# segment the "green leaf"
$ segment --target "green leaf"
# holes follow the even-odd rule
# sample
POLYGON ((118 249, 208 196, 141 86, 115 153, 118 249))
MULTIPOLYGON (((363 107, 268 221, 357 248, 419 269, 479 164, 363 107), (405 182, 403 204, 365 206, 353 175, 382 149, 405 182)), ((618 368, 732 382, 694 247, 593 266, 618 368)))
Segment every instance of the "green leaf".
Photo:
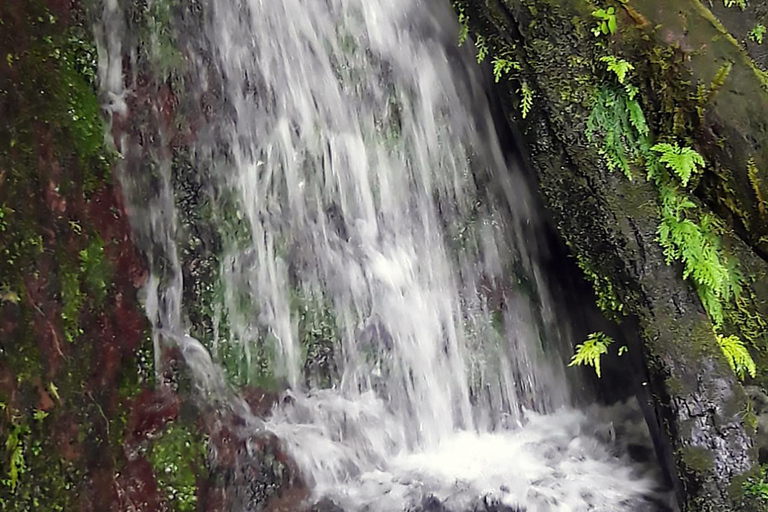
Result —
POLYGON ((634 128, 641 137, 647 137, 650 133, 643 111, 639 103, 634 100, 632 100, 627 103, 628 110, 630 115, 630 122, 634 128))
POLYGON ((483 62, 486 58, 488 54, 489 50, 488 46, 483 35, 477 34, 475 38, 475 45, 477 52, 477 63, 479 64, 483 62))
POLYGON ((528 86, 527 82, 524 82, 518 92, 521 94, 521 109, 523 120, 527 117, 531 110, 533 102, 534 91, 528 86))
POLYGON ((520 65, 516 62, 499 56, 493 58, 493 73, 497 84, 500 81, 503 75, 510 73, 513 68, 516 68, 520 65))
POLYGON ((758 44, 762 44, 767 30, 765 25, 759 24, 750 31, 748 35, 749 39, 757 43, 758 44))
POLYGON ((660 155, 659 160, 664 163, 669 170, 680 179, 681 183, 686 187, 694 173, 698 172, 705 166, 705 162, 702 156, 690 147, 681 147, 676 144, 660 143, 653 146, 651 149, 660 155))
POLYGON ((619 81, 619 83, 624 84, 628 73, 634 69, 633 65, 627 61, 611 55, 612 56, 604 56, 600 58, 601 61, 607 64, 607 70, 615 73, 619 81))
POLYGON ((56 400, 60 400, 60 397, 58 391, 58 387, 54 384, 56 383, 51 382, 49 385, 49 390, 51 394, 56 400))
POLYGON ((718 344, 733 370, 742 381, 748 373, 752 378, 756 378, 756 365, 754 361, 746 347, 739 337, 733 335, 726 337, 718 334, 717 337, 718 344))
POLYGON ((608 348, 614 341, 613 339, 601 332, 590 334, 585 342, 576 346, 576 351, 571 360, 568 366, 582 365, 593 366, 599 379, 601 376, 601 356, 608 353, 608 348))

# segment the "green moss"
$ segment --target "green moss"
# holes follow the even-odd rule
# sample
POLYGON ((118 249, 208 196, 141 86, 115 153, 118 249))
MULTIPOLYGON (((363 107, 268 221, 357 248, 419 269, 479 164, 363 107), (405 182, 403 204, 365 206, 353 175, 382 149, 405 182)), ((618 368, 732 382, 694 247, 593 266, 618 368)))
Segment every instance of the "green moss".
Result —
POLYGON ((672 377, 668 377, 665 381, 666 386, 670 394, 674 396, 680 396, 684 393, 684 389, 682 384, 679 379, 672 377))
POLYGON ((295 293, 293 305, 299 319, 298 331, 304 364, 305 378, 312 387, 331 387, 336 376, 334 358, 335 352, 340 345, 340 334, 332 306, 326 299, 315 294, 295 293))
POLYGON ((41 510, 56 512, 69 511, 76 501, 75 489, 77 472, 72 466, 59 458, 48 434, 52 414, 37 410, 30 411, 4 411, 11 416, 10 428, 4 444, 3 456, 9 464, 0 466, 4 468, 5 474, 0 475, 0 483, 6 492, 0 489, 0 511, 8 511, 31 512, 41 510))
POLYGON ((757 299, 751 286, 745 286, 741 295, 734 300, 725 310, 725 316, 726 322, 731 328, 737 332, 755 348, 761 350, 768 348, 768 321, 759 311, 757 304, 757 299))
POLYGON ((84 302, 84 296, 80 288, 80 274, 79 269, 64 261, 60 267, 61 299, 61 316, 64 326, 64 333, 67 341, 71 342, 83 332, 79 327, 79 317, 81 308, 84 302))
POLYGON ((737 496, 741 494, 754 500, 761 505, 761 510, 768 510, 768 472, 766 466, 762 466, 757 474, 740 476, 736 482, 737 486, 732 490, 732 494, 737 496))
MULTIPOLYGON (((80 451, 85 443, 105 450, 98 462, 109 469, 109 453, 121 453, 120 438, 114 438, 112 447, 97 438, 102 422, 111 412, 94 379, 93 347, 99 343, 85 336, 82 330, 102 314, 110 287, 111 274, 103 242, 89 222, 87 204, 93 193, 108 182, 110 155, 104 145, 104 130, 96 88, 96 52, 85 16, 76 5, 66 5, 67 20, 56 19, 43 0, 29 0, 8 9, 9 3, 0 3, 0 16, 4 37, 19 39, 11 54, 4 56, 12 72, 0 74, 0 219, 0 292, 0 314, 14 332, 12 343, 0 338, 0 364, 15 377, 16 387, 12 402, 6 400, 0 419, 1 446, 13 446, 12 450, 0 450, 0 467, 7 484, 0 484, 0 510, 21 512, 75 510, 79 505, 89 461, 80 451), (86 426, 70 439, 69 424, 86 426), (13 465, 15 476, 11 485, 10 469, 13 465), (81 342, 68 344, 61 338, 81 342)), ((87 336, 97 337, 96 327, 87 336)))
POLYGON ((710 450, 702 447, 686 446, 681 449, 681 458, 684 465, 693 472, 698 473, 708 473, 714 469, 714 461, 713 456, 710 450))
POLYGON ((108 284, 111 280, 112 270, 110 264, 105 258, 104 243, 100 236, 95 235, 91 240, 87 247, 79 252, 81 278, 87 290, 95 300, 97 306, 102 303, 107 294, 108 284))
POLYGON ((205 462, 207 455, 206 441, 191 430, 179 423, 172 423, 153 444, 148 456, 160 488, 170 503, 174 511, 183 512, 192 512, 197 510, 197 479, 205 477, 205 462))
POLYGON ((762 184, 757 167, 753 158, 750 158, 748 162, 748 178, 753 190, 757 204, 758 211, 760 215, 765 216, 768 212, 768 206, 762 192, 762 184))
POLYGON ((608 277, 598 274, 586 258, 577 254, 577 263, 587 279, 592 284, 596 299, 596 303, 603 313, 610 318, 617 320, 624 314, 624 305, 617 296, 612 282, 608 277))

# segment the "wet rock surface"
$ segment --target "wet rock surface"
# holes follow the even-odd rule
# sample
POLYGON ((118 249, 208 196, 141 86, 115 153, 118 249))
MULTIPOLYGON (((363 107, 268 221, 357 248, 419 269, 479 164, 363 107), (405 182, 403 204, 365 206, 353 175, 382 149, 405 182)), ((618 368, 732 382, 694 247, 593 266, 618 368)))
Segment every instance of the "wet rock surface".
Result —
MULTIPOLYGON (((520 100, 518 92, 502 85, 509 117, 521 127, 517 137, 528 150, 548 207, 561 234, 574 252, 591 263, 616 286, 626 313, 636 317, 643 341, 629 348, 633 358, 642 355, 636 377, 648 390, 637 395, 647 406, 647 420, 658 441, 657 453, 676 483, 679 500, 686 510, 748 510, 740 487, 757 462, 743 417, 747 407, 746 395, 719 353, 711 327, 692 286, 682 280, 679 268, 667 265, 657 240, 659 220, 654 190, 640 178, 630 182, 618 173, 610 173, 596 147, 584 134, 591 107, 590 92, 600 87, 594 64, 602 54, 581 20, 591 20, 592 7, 582 2, 535 2, 510 0, 490 3, 466 2, 470 17, 481 18, 476 28, 487 37, 498 37, 516 50, 516 58, 525 64, 521 72, 528 84, 535 82, 540 107, 523 122, 514 105, 520 100)), ((632 2, 618 14, 622 28, 613 39, 624 56, 636 56, 635 63, 642 87, 647 87, 646 112, 657 127, 664 124, 653 118, 663 89, 655 77, 660 68, 643 69, 644 52, 655 53, 654 46, 636 42, 656 25, 660 33, 677 30, 677 23, 693 27, 695 15, 703 18, 684 37, 704 37, 696 30, 719 30, 698 2, 632 2)), ((728 154, 739 164, 725 164, 742 172, 754 151, 742 146, 743 138, 762 129, 744 125, 748 117, 730 118, 717 98, 704 118, 719 126, 723 144, 734 149, 728 154)), ((751 234, 740 240, 734 236, 732 246, 745 248, 744 262, 758 276, 765 276, 765 264, 751 234)), ((732 76, 740 86, 750 87, 758 82, 739 46, 723 42, 738 63, 732 76)), ((685 62, 693 76, 705 82, 715 76, 705 74, 718 69, 718 49, 685 62)), ((725 87, 722 92, 742 109, 764 104, 765 93, 756 90, 737 99, 725 87)), ((723 160, 703 130, 697 133, 703 150, 718 167, 723 160)), ((740 204, 753 209, 752 218, 759 218, 760 201, 745 191, 740 204)), ((703 184, 701 194, 719 213, 717 193, 706 192, 703 184)), ((684 89, 677 100, 683 105, 689 95, 684 89)), ((759 232, 766 223, 751 224, 759 232)), ((737 221, 730 224, 738 233, 741 229, 737 221)), ((764 291, 753 292, 765 300, 764 291)), ((736 173, 728 179, 739 181, 736 173)))

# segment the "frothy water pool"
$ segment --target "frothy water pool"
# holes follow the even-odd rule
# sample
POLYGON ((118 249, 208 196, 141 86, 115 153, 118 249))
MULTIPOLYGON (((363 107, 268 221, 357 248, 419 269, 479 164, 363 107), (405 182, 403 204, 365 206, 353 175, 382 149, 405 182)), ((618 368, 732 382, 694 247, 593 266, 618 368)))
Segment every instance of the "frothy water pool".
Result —
MULTIPOLYGON (((651 439, 641 413, 631 402, 610 407, 593 406, 584 410, 564 409, 548 414, 526 412, 519 426, 496 432, 458 432, 426 450, 414 452, 405 451, 378 459, 375 465, 359 466, 354 461, 371 460, 371 456, 358 453, 344 442, 346 424, 368 427, 387 420, 383 405, 372 396, 366 406, 336 403, 336 422, 326 420, 335 414, 326 397, 302 398, 277 412, 268 427, 280 437, 302 467, 313 468, 307 473, 320 476, 312 482, 313 500, 336 505, 342 510, 380 512, 404 510, 464 511, 483 510, 549 512, 665 512, 675 510, 676 506, 655 461, 651 439), (314 423, 300 423, 303 409, 323 409, 326 415, 325 430, 314 423)), ((382 433, 381 446, 398 444, 386 437, 387 430, 376 426, 376 430, 382 433)), ((304 418, 313 417, 304 411, 304 418)))

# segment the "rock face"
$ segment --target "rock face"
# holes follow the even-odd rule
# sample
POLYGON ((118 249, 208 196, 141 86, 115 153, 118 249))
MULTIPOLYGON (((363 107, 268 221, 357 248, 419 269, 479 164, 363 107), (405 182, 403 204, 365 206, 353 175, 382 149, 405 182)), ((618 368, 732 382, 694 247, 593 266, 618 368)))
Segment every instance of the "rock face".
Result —
MULTIPOLYGON (((96 50, 89 17, 80 2, 41 1, 0 3, 0 222, 0 470, 0 511, 192 511, 257 510, 294 511, 306 496, 306 488, 274 437, 243 432, 244 419, 203 408, 192 399, 179 355, 171 351, 155 355, 150 330, 138 293, 148 277, 145 261, 132 234, 117 178, 109 175, 114 158, 104 142, 104 127, 96 83, 96 50)), ((112 128, 130 137, 141 137, 141 122, 159 126, 170 118, 176 101, 171 86, 144 74, 131 100, 145 105, 148 118, 123 119, 112 128)), ((251 388, 246 395, 254 415, 267 414, 274 394, 251 388)), ((207 271, 204 251, 192 252, 188 271, 196 278, 207 271)), ((148 8, 145 2, 134 2, 138 16, 148 8)), ((175 149, 182 146, 185 133, 174 139, 175 149)))
MULTIPOLYGON (((756 163, 766 157, 764 109, 768 104, 764 74, 712 14, 697 1, 631 1, 616 9, 617 30, 596 36, 591 32, 598 22, 593 4, 580 0, 468 0, 460 4, 473 32, 479 33, 492 48, 517 62, 520 70, 498 81, 510 120, 519 127, 518 139, 528 154, 546 204, 561 235, 576 255, 607 282, 622 312, 636 320, 642 341, 636 348, 645 363, 650 401, 648 423, 657 435, 659 456, 673 477, 684 511, 746 511, 750 506, 741 486, 757 461, 744 417, 748 408, 746 395, 719 349, 710 321, 693 287, 683 279, 680 265, 669 265, 657 238, 660 222, 658 193, 643 177, 644 169, 633 168, 634 180, 609 170, 600 146, 586 134, 595 96, 609 77, 600 57, 615 54, 632 63, 652 136, 679 137, 692 142, 710 164, 696 189, 698 206, 718 212, 729 227, 723 241, 749 275, 741 295, 749 298, 749 316, 764 316, 768 292, 765 288, 764 233, 768 226, 764 221, 765 165, 756 163), (532 109, 521 116, 522 84, 534 91, 532 109)), ((727 320, 730 329, 748 333, 756 344, 766 342, 764 327, 752 330, 727 320)))

